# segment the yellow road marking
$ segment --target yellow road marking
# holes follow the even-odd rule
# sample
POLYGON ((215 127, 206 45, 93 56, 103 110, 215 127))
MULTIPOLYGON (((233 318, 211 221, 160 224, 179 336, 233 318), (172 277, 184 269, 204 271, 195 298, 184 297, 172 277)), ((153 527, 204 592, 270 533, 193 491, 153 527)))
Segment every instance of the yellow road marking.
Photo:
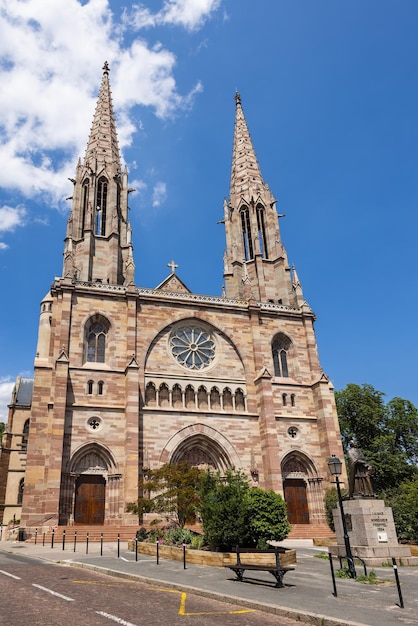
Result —
POLYGON ((158 591, 166 593, 170 593, 181 594, 179 613, 179 615, 189 616, 200 615, 205 615, 240 614, 254 612, 254 610, 248 609, 237 610, 229 611, 222 611, 200 612, 186 612, 186 603, 187 593, 176 590, 169 590, 161 588, 148 588, 151 590, 158 591))

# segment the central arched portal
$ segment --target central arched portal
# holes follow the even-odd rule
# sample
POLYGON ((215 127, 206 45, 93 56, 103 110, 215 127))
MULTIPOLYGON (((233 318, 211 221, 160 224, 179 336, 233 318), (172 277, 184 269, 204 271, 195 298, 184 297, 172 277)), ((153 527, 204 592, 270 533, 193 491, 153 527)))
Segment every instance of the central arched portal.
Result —
POLYGON ((99 525, 104 523, 105 515, 105 502, 106 482, 104 477, 100 475, 81 474, 76 480, 75 487, 74 524, 95 525, 99 525))
POLYGON ((293 525, 320 523, 325 523, 325 513, 323 500, 324 496, 322 484, 322 478, 319 477, 313 461, 305 454, 301 451, 292 450, 282 461, 282 470, 284 498, 286 502, 289 522, 293 525))

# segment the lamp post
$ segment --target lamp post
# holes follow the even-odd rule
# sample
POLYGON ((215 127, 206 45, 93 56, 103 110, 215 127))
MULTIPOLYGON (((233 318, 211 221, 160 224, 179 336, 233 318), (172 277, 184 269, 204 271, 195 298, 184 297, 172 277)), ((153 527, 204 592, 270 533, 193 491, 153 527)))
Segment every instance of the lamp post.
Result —
POLYGON ((342 463, 340 459, 333 454, 328 461, 328 467, 331 474, 335 479, 337 489, 339 505, 341 515, 345 548, 349 571, 351 578, 356 578, 356 572, 352 555, 349 537, 348 535, 346 521, 343 507, 343 503, 339 478, 342 472, 342 463))

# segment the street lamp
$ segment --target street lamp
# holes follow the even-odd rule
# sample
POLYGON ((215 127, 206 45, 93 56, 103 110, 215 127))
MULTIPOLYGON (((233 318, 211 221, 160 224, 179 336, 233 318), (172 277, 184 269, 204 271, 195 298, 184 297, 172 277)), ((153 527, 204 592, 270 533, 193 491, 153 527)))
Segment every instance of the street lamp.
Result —
POLYGON ((349 572, 352 578, 356 578, 356 572, 349 539, 344 511, 339 478, 342 472, 342 461, 334 455, 332 455, 327 462, 329 470, 332 476, 334 476, 337 487, 338 499, 342 522, 344 540, 349 572))

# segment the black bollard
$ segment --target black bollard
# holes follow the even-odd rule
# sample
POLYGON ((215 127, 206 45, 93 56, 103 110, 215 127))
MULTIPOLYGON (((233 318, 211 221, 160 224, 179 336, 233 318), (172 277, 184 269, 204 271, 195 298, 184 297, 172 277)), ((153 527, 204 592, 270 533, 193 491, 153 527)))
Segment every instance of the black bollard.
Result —
POLYGON ((157 540, 156 545, 156 563, 158 566, 159 562, 159 543, 157 540))
POLYGON ((103 556, 103 533, 101 533, 100 546, 100 556, 103 556))
POLYGON ((53 527, 51 537, 51 548, 54 548, 54 542, 55 530, 53 527))
POLYGON ((120 558, 120 534, 119 532, 117 538, 118 554, 118 558, 120 558))
POLYGON ((186 544, 183 544, 183 568, 186 569, 187 569, 186 562, 186 544))
POLYGON ((74 546, 73 551, 76 552, 77 535, 77 531, 75 531, 74 534, 74 546))
POLYGON ((88 554, 89 537, 89 533, 87 531, 86 536, 86 554, 88 554))
POLYGON ((334 597, 337 597, 337 591, 335 578, 333 562, 331 553, 328 553, 330 566, 331 571, 331 575, 333 584, 333 593, 334 597))
POLYGON ((138 559, 138 539, 136 536, 135 541, 135 560, 137 563, 138 559))
POLYGON ((37 544, 37 540, 38 528, 35 528, 35 535, 34 542, 35 546, 37 544))
POLYGON ((404 608, 404 604, 401 589, 398 572, 398 568, 396 563, 396 559, 392 556, 392 562, 393 568, 395 575, 396 583, 398 592, 399 600, 399 605, 397 605, 401 608, 404 608))
POLYGON ((45 531, 43 534, 43 541, 42 545, 45 546, 45 531))
POLYGON ((66 532, 67 531, 63 530, 62 543, 62 549, 64 552, 65 548, 66 532))

